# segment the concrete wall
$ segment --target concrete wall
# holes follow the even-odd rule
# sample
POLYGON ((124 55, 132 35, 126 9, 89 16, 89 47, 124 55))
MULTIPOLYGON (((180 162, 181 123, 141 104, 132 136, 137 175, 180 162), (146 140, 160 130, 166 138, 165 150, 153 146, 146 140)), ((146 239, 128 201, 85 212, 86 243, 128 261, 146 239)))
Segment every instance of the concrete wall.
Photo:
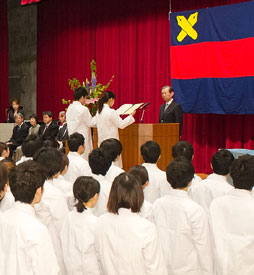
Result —
POLYGON ((36 113, 36 70, 37 48, 37 6, 35 5, 20 6, 21 0, 7 0, 8 14, 8 40, 9 53, 8 51, 9 59, 9 99, 10 103, 13 98, 18 98, 25 111, 25 118, 27 119, 31 113, 36 113))

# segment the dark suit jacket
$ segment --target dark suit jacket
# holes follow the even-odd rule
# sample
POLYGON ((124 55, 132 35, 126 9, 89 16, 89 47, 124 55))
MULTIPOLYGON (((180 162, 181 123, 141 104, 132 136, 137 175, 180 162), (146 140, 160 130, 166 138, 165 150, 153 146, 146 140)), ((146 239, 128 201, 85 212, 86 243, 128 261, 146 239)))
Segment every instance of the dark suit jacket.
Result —
POLYGON ((181 105, 177 103, 173 100, 172 102, 166 110, 165 112, 165 104, 164 104, 160 106, 159 123, 179 123, 179 135, 181 136, 183 120, 183 113, 181 105))
POLYGON ((44 133, 45 126, 46 128, 46 124, 42 124, 39 129, 38 135, 39 133, 39 135, 42 139, 44 141, 48 139, 55 140, 56 137, 58 133, 58 125, 53 121, 52 121, 48 128, 47 128, 44 133))
MULTIPOLYGON (((8 110, 8 121, 6 122, 10 123, 14 123, 15 121, 14 114, 14 110, 11 105, 8 110)), ((18 113, 21 113, 24 117, 24 113, 23 108, 22 106, 19 106, 17 114, 18 113)))
POLYGON ((29 127, 26 123, 23 123, 20 129, 19 130, 19 126, 17 125, 14 127, 12 136, 10 140, 9 141, 18 146, 20 146, 23 142, 27 136, 28 135, 29 127))
POLYGON ((60 128, 59 126, 59 130, 57 135, 56 138, 57 141, 61 141, 63 142, 68 139, 68 134, 67 123, 66 123, 60 128))

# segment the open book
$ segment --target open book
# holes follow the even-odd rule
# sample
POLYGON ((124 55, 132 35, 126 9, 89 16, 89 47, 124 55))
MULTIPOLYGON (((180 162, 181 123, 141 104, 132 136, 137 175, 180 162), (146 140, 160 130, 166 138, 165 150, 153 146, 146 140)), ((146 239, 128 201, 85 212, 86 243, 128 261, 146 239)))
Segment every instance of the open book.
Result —
POLYGON ((124 104, 115 111, 119 114, 117 115, 128 115, 133 113, 134 111, 135 110, 141 107, 144 103, 140 103, 136 104, 124 104))

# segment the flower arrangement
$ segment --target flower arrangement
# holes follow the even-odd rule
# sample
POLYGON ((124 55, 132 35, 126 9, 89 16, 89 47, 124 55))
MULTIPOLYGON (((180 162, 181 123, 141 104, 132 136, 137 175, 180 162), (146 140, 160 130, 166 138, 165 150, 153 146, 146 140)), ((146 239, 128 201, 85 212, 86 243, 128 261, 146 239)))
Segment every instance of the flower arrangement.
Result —
MULTIPOLYGON (((88 94, 85 106, 88 107, 91 114, 93 117, 96 113, 97 109, 97 102, 101 97, 103 93, 110 85, 114 78, 114 74, 111 78, 109 82, 105 85, 104 85, 100 83, 97 84, 97 69, 95 60, 92 60, 90 64, 91 74, 91 81, 90 81, 86 78, 85 82, 83 81, 82 85, 81 84, 79 80, 77 78, 69 79, 68 82, 69 85, 71 90, 73 91, 77 88, 81 87, 81 85, 86 88, 88 92, 88 94)), ((62 104, 67 105, 68 105, 73 101, 69 100, 62 99, 62 104)))

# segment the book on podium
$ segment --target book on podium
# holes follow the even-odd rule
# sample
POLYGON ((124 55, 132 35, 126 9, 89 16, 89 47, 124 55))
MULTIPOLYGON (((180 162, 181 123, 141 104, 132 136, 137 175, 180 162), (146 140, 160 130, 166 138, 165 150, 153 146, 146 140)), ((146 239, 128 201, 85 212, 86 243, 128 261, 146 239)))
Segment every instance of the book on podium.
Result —
POLYGON ((135 110, 139 109, 144 103, 139 103, 137 104, 124 104, 117 109, 116 111, 118 114, 119 115, 128 115, 132 114, 135 110))

